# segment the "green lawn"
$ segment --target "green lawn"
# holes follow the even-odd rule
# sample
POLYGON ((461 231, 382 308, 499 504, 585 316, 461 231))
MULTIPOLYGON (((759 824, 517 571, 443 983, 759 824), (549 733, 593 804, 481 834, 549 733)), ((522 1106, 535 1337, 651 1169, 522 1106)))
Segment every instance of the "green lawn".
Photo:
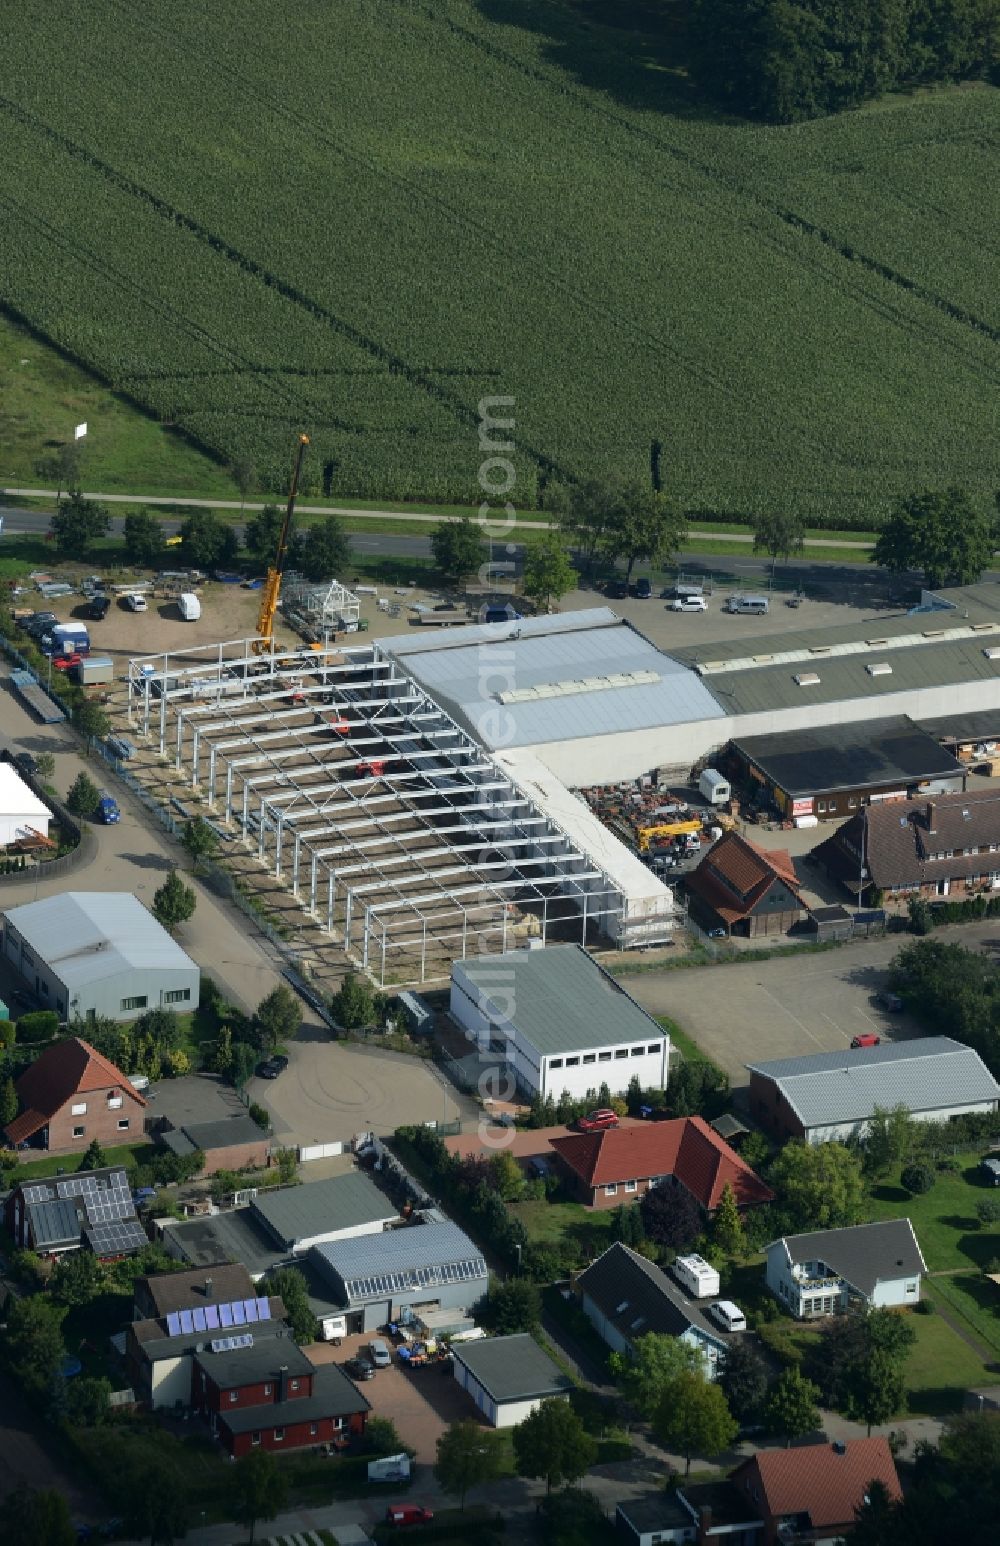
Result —
POLYGON ((75 425, 88 423, 82 467, 84 486, 105 491, 232 498, 239 497, 226 470, 188 441, 113 394, 102 382, 64 358, 0 312, 0 483, 16 487, 46 487, 35 470, 36 461, 56 444, 72 441, 75 425))
POLYGON ((678 1026, 669 1016, 655 1016, 656 1021, 669 1034, 672 1046, 676 1048, 685 1060, 691 1062, 708 1063, 712 1061, 689 1035, 678 1026))
POLYGON ((937 1277, 922 1284, 922 1293, 936 1302, 943 1303, 948 1310, 962 1318, 974 1334, 1000 1357, 1000 1289, 983 1274, 972 1272, 968 1274, 937 1277))
MULTIPOLYGON (((20 1164, 12 1174, 16 1180, 52 1176, 61 1171, 71 1174, 80 1169, 84 1157, 81 1153, 68 1155, 48 1154, 39 1159, 20 1164)), ((111 1147, 104 1150, 107 1166, 141 1164, 147 1162, 154 1152, 154 1147, 143 1140, 134 1144, 111 1147)))
POLYGON ((554 1245, 569 1239, 591 1258, 600 1254, 610 1242, 614 1210, 594 1211, 574 1201, 532 1200, 509 1204, 509 1212, 523 1223, 531 1242, 546 1245, 554 1245))
POLYGON ((981 1227, 974 1211, 977 1202, 994 1194, 981 1182, 978 1171, 979 1153, 966 1153, 954 1156, 960 1168, 956 1173, 940 1172, 931 1191, 921 1196, 911 1196, 899 1183, 898 1171, 873 1188, 868 1210, 873 1220, 909 1216, 928 1267, 932 1271, 953 1268, 981 1267, 1000 1254, 1000 1224, 981 1227))

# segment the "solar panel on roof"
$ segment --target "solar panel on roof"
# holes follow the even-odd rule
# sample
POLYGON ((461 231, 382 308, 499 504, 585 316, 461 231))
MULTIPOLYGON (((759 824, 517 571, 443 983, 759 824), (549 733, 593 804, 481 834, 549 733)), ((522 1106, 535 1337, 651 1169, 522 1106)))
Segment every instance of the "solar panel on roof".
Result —
POLYGON ((181 1334, 180 1317, 178 1312, 169 1312, 166 1318, 168 1336, 176 1336, 181 1334))
POLYGON ((219 1307, 213 1304, 207 1306, 205 1310, 207 1329, 216 1329, 220 1326, 219 1315, 219 1307))
POLYGON ((234 1325, 244 1325, 246 1322, 246 1312, 244 1302, 240 1301, 234 1301, 231 1306, 231 1309, 234 1325))
POLYGON ((191 1309, 182 1309, 180 1312, 181 1329, 183 1333, 189 1333, 194 1330, 193 1315, 191 1309))
POLYGON ((258 1319, 263 1321, 271 1319, 271 1308, 269 1298, 265 1296, 258 1299, 258 1319))
POLYGON ((257 1301, 256 1296, 243 1301, 246 1322, 251 1323, 256 1322, 258 1318, 257 1309, 257 1301))
POLYGON ((224 1328, 231 1328, 233 1324, 232 1309, 230 1304, 226 1303, 219 1306, 220 1325, 224 1328))
POLYGON ((195 1331, 205 1331, 207 1327, 206 1312, 204 1308, 200 1307, 195 1307, 192 1312, 193 1320, 193 1326, 195 1331))

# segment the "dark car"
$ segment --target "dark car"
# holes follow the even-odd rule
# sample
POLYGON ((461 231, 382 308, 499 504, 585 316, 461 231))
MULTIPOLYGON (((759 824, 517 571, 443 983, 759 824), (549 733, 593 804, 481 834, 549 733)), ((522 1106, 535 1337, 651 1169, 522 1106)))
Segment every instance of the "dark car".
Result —
POLYGON ((651 581, 647 578, 641 578, 637 580, 635 587, 635 595, 637 599, 647 599, 651 597, 652 593, 652 588, 651 581))
POLYGON ((287 1068, 289 1063, 288 1056, 281 1054, 275 1054, 267 1061, 280 1072, 287 1068))
POLYGON ((33 776, 37 771, 37 763, 33 756, 28 752, 22 751, 14 755, 12 759, 15 766, 23 772, 33 776))
POLYGON ((281 1070, 272 1060, 265 1060, 256 1066, 256 1073, 257 1077, 269 1080, 275 1079, 279 1077, 281 1070))
POLYGON ((50 611, 42 611, 32 614, 22 625, 25 632, 29 633, 33 638, 49 631, 58 621, 57 615, 50 611))
POLYGON ((628 587, 627 582, 623 579, 613 579, 607 582, 605 589, 605 594, 612 599, 625 599, 628 595, 628 587))
POLYGON ((110 609, 111 601, 105 593, 97 593, 92 597, 85 614, 89 619, 97 621, 103 620, 110 609))
POLYGON ((375 1368, 368 1360, 358 1357, 347 1360, 343 1368, 351 1379, 365 1381, 373 1379, 375 1375, 375 1368))

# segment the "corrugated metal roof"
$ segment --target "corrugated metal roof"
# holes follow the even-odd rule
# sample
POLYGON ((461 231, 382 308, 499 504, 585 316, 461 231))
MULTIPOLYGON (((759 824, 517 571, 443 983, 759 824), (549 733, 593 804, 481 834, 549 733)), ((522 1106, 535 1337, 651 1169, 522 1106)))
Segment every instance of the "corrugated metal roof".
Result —
MULTIPOLYGON (((468 1260, 483 1259, 479 1250, 457 1225, 449 1221, 441 1224, 424 1224, 390 1230, 380 1234, 335 1241, 315 1246, 310 1255, 331 1266, 345 1282, 356 1278, 424 1268, 468 1260)), ((487 1273, 483 1260, 483 1275, 487 1273)))
POLYGON ((289 1249, 302 1240, 397 1217, 397 1209, 366 1175, 357 1172, 258 1195, 251 1204, 252 1213, 289 1249))
POLYGON ((619 627, 622 620, 611 608, 602 606, 491 624, 470 624, 457 628, 437 629, 415 628, 412 633, 392 636, 374 641, 382 651, 399 657, 464 648, 482 643, 503 640, 515 632, 522 638, 538 637, 577 632, 580 628, 619 627))
POLYGON ((70 990, 126 970, 197 971, 197 966, 133 894, 120 892, 68 892, 6 910, 7 920, 34 951, 59 977, 70 990))
MULTIPOLYGON (((453 964, 453 978, 496 1024, 514 1024, 543 1056, 601 1047, 662 1041, 666 1032, 580 946, 567 944, 495 955, 473 957, 453 964)), ((600 1066, 595 1064, 595 1088, 600 1082, 600 1066)))
POLYGON ((708 687, 687 666, 660 651, 632 627, 599 609, 555 619, 536 619, 506 627, 498 640, 495 630, 477 627, 463 632, 459 640, 422 650, 397 651, 406 670, 458 721, 489 748, 517 747, 722 717, 723 711, 708 687), (535 701, 501 704, 496 696, 502 692, 559 683, 578 683, 587 679, 627 672, 650 672, 657 680, 612 691, 579 691, 535 701), (562 627, 529 627, 557 622, 562 627))
POLYGON ((749 1070, 775 1082, 806 1128, 867 1119, 876 1106, 889 1109, 902 1104, 914 1113, 1000 1100, 1000 1087, 975 1051, 945 1037, 929 1037, 916 1040, 746 1065, 749 1070))

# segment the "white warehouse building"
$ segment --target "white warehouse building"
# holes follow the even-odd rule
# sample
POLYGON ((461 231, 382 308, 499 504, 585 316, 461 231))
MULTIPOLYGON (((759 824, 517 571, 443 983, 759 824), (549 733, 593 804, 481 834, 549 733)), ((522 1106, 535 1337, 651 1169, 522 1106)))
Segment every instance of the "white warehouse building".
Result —
POLYGON ((3 914, 3 951, 5 960, 21 975, 43 1008, 55 1010, 63 1022, 102 1015, 120 1021, 131 1020, 156 1007, 188 1012, 199 1007, 200 969, 132 893, 68 892, 10 909, 3 914))
POLYGON ((558 1097, 565 1091, 577 1100, 606 1082, 612 1094, 623 1094, 634 1076, 644 1088, 663 1088, 667 1082, 670 1042, 665 1030, 578 945, 554 945, 458 961, 452 968, 450 1014, 479 1047, 484 1059, 527 1094, 558 1097))
POLYGON ((0 847, 5 847, 22 839, 37 836, 47 838, 52 812, 31 789, 9 761, 0 761, 0 847))

